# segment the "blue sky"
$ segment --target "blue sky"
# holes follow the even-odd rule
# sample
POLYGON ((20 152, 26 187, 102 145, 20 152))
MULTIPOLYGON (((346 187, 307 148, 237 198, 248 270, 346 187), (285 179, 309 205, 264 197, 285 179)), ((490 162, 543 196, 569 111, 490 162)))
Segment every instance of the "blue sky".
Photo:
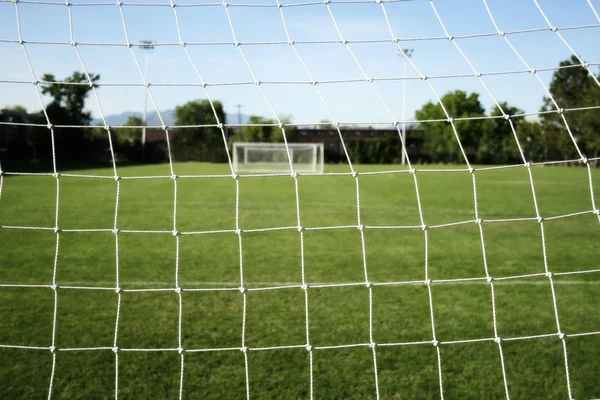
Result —
MULTIPOLYGON (((182 86, 154 86, 152 90, 159 110, 169 109, 190 100, 206 98, 204 88, 184 84, 201 82, 181 46, 157 46, 149 57, 149 82, 154 83, 174 83, 182 86)), ((319 85, 335 119, 344 122, 389 122, 390 118, 369 82, 328 83, 319 85)), ((74 40, 80 42, 125 44, 126 40, 118 7, 112 1, 104 6, 74 6, 84 1, 74 0, 71 8, 74 40)), ((209 83, 249 82, 253 79, 238 49, 233 44, 186 46, 205 81, 209 83)), ((263 88, 277 114, 291 116, 296 123, 315 122, 331 118, 313 85, 285 84, 264 84, 263 88)), ((258 79, 262 81, 308 81, 309 77, 289 45, 242 45, 243 50, 258 79)), ((23 41, 70 42, 68 10, 64 5, 20 3, 18 7, 23 41)), ((365 78, 344 44, 302 44, 294 45, 317 81, 365 78)), ((365 4, 329 4, 345 40, 392 40, 380 5, 374 2, 365 4)), ((428 0, 383 3, 395 36, 402 39, 444 37, 444 32, 428 0)), ((181 36, 185 42, 234 42, 224 6, 177 7, 181 36)), ((101 83, 143 83, 130 50, 123 46, 82 46, 78 49, 88 70, 101 75, 101 83)), ((162 43, 179 43, 176 21, 172 8, 124 5, 123 10, 130 41, 150 40, 162 43)), ((414 50, 412 61, 427 77, 473 73, 450 40, 404 40, 400 45, 414 50)), ((287 41, 279 10, 275 7, 233 7, 229 8, 238 42, 287 41)), ((496 33, 482 0, 434 0, 434 5, 451 36, 496 33)), ((479 73, 524 70, 524 65, 500 36, 456 39, 458 44, 479 73)), ((12 42, 18 39, 15 6, 12 2, 0 1, 0 81, 33 80, 20 44, 12 42)), ((290 35, 294 41, 340 40, 326 4, 282 8, 290 35)), ((498 101, 506 101, 528 112, 537 112, 542 104, 543 88, 532 73, 485 76, 484 81, 498 101)), ((553 31, 508 35, 516 49, 534 69, 553 67, 572 54, 553 31)), ((50 73, 61 79, 82 68, 73 47, 63 44, 40 44, 26 43, 35 75, 50 73)), ((369 77, 402 77, 403 62, 393 42, 353 44, 349 45, 369 77)), ((487 0, 501 30, 508 31, 544 28, 548 26, 532 0, 487 0)), ((273 118, 273 114, 256 85, 233 85, 209 87, 211 97, 224 103, 227 112, 236 114, 236 104, 244 105, 241 112, 273 118)), ((562 27, 600 24, 587 0, 538 0, 552 25, 562 27)), ((104 86, 97 90, 104 115, 143 110, 143 87, 104 86)), ((600 26, 561 31, 564 38, 583 59, 590 63, 600 62, 600 26)), ((32 84, 0 83, 0 108, 18 103, 33 111, 42 108, 32 84)), ((493 104, 477 77, 435 79, 430 81, 440 95, 455 89, 477 92, 488 111, 493 104)), ((402 80, 375 82, 384 101, 398 121, 402 118, 402 80)), ((426 101, 436 99, 427 82, 411 79, 407 84, 408 120, 426 101)), ((231 4, 254 4, 275 5, 277 0, 231 0, 231 4)), ((90 98, 87 108, 99 119, 100 112, 95 100, 90 98)), ((210 4, 205 1, 183 0, 179 4, 210 4)), ((135 53, 143 68, 145 54, 136 49, 135 53)), ((553 72, 543 72, 539 75, 548 84, 553 72)), ((168 1, 144 0, 146 4, 168 4, 168 1)), ((600 0, 591 0, 593 7, 600 12, 600 0)), ((408 76, 419 76, 409 65, 408 76)), ((298 3, 303 0, 284 0, 282 4, 298 3)), ((149 110, 155 110, 150 101, 149 110)))

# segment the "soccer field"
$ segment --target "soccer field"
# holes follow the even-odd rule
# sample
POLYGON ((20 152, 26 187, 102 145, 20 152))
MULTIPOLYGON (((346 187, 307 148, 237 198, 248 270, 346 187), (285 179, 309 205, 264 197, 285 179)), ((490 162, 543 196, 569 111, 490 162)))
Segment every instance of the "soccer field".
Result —
MULTIPOLYGON (((117 186, 110 168, 72 173, 103 176, 108 179, 61 176, 58 213, 59 247, 55 231, 56 179, 51 176, 4 176, 0 205, 0 399, 47 399, 53 368, 52 339, 56 348, 52 395, 56 399, 115 397, 115 327, 117 331, 119 398, 178 398, 181 384, 184 398, 215 399, 247 397, 265 399, 308 398, 312 387, 315 399, 376 398, 414 399, 452 399, 510 398, 515 399, 568 399, 569 389, 576 400, 600 398, 600 271, 600 223, 593 210, 586 167, 531 167, 545 238, 537 220, 528 172, 524 167, 482 170, 475 172, 479 215, 491 284, 487 283, 481 237, 475 214, 472 175, 467 171, 441 172, 423 167, 416 174, 421 205, 417 200, 413 175, 407 172, 369 174, 401 166, 358 166, 362 236, 358 226, 356 179, 348 174, 298 177, 298 200, 303 242, 299 230, 295 181, 289 176, 239 177, 239 198, 236 202, 236 181, 230 177, 185 177, 229 173, 226 165, 187 163, 174 165, 177 176, 176 228, 180 235, 173 237, 175 185, 167 165, 118 168, 120 183, 118 215, 118 258, 116 254, 114 227, 117 186), (240 292, 240 244, 245 294, 240 292), (53 276, 57 282, 56 322, 53 276), (120 294, 116 294, 117 260, 120 294), (236 231, 236 204, 241 235, 236 231), (307 352, 307 325, 312 350, 307 352), (421 229, 420 207, 427 230, 421 229)), ((592 170, 596 204, 600 204, 600 171, 592 170)), ((348 167, 325 165, 325 172, 348 172, 348 167)))

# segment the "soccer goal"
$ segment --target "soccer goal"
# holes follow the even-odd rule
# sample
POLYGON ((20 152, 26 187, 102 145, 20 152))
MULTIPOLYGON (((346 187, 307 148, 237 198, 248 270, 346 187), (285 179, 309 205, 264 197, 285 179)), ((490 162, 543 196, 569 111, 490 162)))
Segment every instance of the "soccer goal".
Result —
POLYGON ((324 147, 322 143, 257 143, 235 142, 233 146, 233 167, 236 173, 265 173, 292 172, 292 166, 294 171, 300 173, 323 173, 324 167, 324 147))

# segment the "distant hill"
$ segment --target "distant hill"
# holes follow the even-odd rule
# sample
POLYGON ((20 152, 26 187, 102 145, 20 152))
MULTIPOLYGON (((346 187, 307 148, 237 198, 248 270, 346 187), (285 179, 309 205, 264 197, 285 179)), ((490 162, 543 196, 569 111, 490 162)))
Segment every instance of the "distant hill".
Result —
MULTIPOLYGON (((127 111, 122 113, 109 115, 105 117, 108 124, 112 126, 124 125, 130 117, 135 116, 142 118, 142 112, 133 112, 127 111)), ((173 109, 165 110, 160 112, 166 126, 170 126, 174 125, 175 119, 175 110, 173 109)), ((147 121, 148 126, 160 126, 161 124, 158 114, 155 112, 148 112, 147 121)), ((238 123, 238 113, 226 114, 228 123, 238 123)), ((249 120, 249 116, 245 114, 241 114, 241 123, 247 123, 249 120)), ((102 119, 96 119, 92 121, 92 125, 103 124, 102 119)))

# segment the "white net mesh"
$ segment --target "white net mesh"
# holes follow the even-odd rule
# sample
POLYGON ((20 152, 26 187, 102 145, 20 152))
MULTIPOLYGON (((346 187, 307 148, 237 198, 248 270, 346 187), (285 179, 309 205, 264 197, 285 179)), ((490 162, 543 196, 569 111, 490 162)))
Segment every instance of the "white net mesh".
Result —
MULTIPOLYGON (((569 114, 587 110, 598 110, 600 104, 583 107, 569 108, 556 102, 548 86, 548 81, 543 74, 567 68, 582 68, 588 71, 596 84, 600 85, 592 69, 600 64, 583 61, 568 39, 568 32, 577 32, 600 27, 600 18, 595 4, 590 0, 581 3, 586 8, 582 13, 593 21, 556 27, 549 18, 543 2, 534 0, 529 5, 546 24, 523 29, 507 30, 498 22, 498 13, 503 18, 514 11, 492 12, 496 4, 484 0, 476 4, 485 11, 487 28, 474 33, 454 35, 446 24, 448 18, 456 24, 455 16, 446 17, 438 7, 450 7, 448 11, 461 14, 464 5, 445 6, 441 1, 422 1, 430 14, 437 21, 436 34, 413 37, 404 34, 396 19, 403 6, 413 3, 408 1, 335 1, 292 3, 276 1, 258 4, 236 3, 130 3, 126 2, 104 3, 28 1, 12 1, 0 0, 0 22, 14 21, 14 30, 4 30, 0 42, 4 45, 19 49, 26 69, 18 74, 9 73, 10 67, 0 70, 0 84, 12 85, 19 90, 32 90, 44 117, 44 123, 5 121, 0 122, 2 128, 21 126, 47 129, 51 144, 51 172, 24 172, 18 169, 2 171, 0 175, 0 198, 4 201, 11 190, 6 181, 15 177, 34 176, 51 180, 55 186, 53 206, 53 223, 44 226, 29 223, 11 224, 0 221, 2 232, 38 231, 55 233, 55 241, 51 280, 35 283, 19 281, 19 277, 0 283, 0 290, 24 290, 51 291, 53 298, 51 334, 45 344, 0 342, 0 348, 17 352, 39 351, 52 353, 51 370, 46 394, 49 399, 58 395, 55 382, 61 370, 57 366, 57 358, 64 352, 114 352, 114 398, 122 396, 118 379, 123 373, 119 363, 123 353, 176 353, 179 358, 177 394, 179 398, 184 398, 187 388, 196 378, 185 374, 186 360, 195 353, 220 353, 243 352, 245 397, 253 397, 252 365, 248 356, 254 352, 274 352, 300 348, 308 353, 306 360, 307 378, 302 382, 305 397, 317 397, 314 391, 320 377, 315 373, 315 360, 320 352, 359 348, 368 349, 371 365, 372 397, 383 397, 380 382, 382 375, 378 357, 383 348, 426 347, 435 349, 435 365, 427 367, 435 372, 437 384, 431 397, 438 396, 442 399, 452 385, 445 380, 448 373, 447 363, 443 349, 458 345, 473 345, 486 342, 495 343, 498 360, 496 367, 502 382, 502 396, 511 398, 512 389, 505 350, 506 343, 557 338, 562 348, 561 363, 553 367, 560 370, 564 381, 563 388, 569 398, 574 398, 569 340, 574 338, 600 335, 600 329, 566 332, 561 325, 560 303, 556 294, 556 278, 571 275, 586 276, 600 272, 597 266, 598 246, 585 245, 591 261, 588 265, 574 265, 570 269, 555 273, 548 259, 548 246, 545 234, 546 224, 551 221, 575 218, 582 216, 600 219, 594 189, 592 166, 600 157, 584 153, 569 122, 569 114), (77 123, 57 124, 49 117, 48 104, 41 89, 52 84, 91 87, 91 106, 96 110, 95 115, 106 132, 109 145, 111 172, 99 175, 82 172, 73 172, 60 168, 62 160, 57 156, 55 137, 57 129, 92 128, 77 123), (102 101, 102 90, 122 89, 126 92, 142 89, 149 99, 159 122, 150 126, 159 130, 164 139, 169 168, 165 174, 142 175, 121 172, 117 164, 119 158, 113 142, 115 129, 140 129, 140 126, 111 126, 107 119, 108 114, 103 111, 111 101, 102 101), (159 91, 181 87, 194 90, 194 96, 201 96, 208 101, 213 114, 213 122, 200 126, 207 129, 216 129, 221 137, 220 148, 214 151, 226 152, 227 172, 180 173, 174 160, 172 144, 172 131, 180 132, 199 127, 192 124, 181 126, 170 126, 162 112, 159 91), (56 338, 62 293, 84 291, 114 291, 116 310, 111 345, 75 347, 61 347, 56 338), (189 293, 220 292, 233 292, 240 291, 242 314, 239 324, 241 339, 239 345, 228 347, 188 347, 185 342, 186 338, 184 323, 186 316, 185 295, 189 293), (176 346, 155 348, 123 347, 120 343, 122 301, 125 296, 140 292, 154 294, 158 292, 175 293, 177 300, 176 346), (289 345, 251 346, 247 340, 249 297, 252 292, 282 291, 299 288, 303 294, 304 340, 289 345), (311 339, 311 324, 314 319, 309 300, 313 298, 315 291, 354 287, 364 289, 369 298, 364 305, 369 317, 363 321, 352 321, 352 324, 368 326, 368 336, 362 342, 346 343, 315 344, 311 339), (467 283, 489 285, 490 304, 493 335, 448 339, 438 336, 436 311, 442 306, 436 302, 433 288, 437 285, 457 285, 467 283), (396 342, 390 341, 380 342, 376 336, 374 289, 378 287, 406 287, 415 285, 425 288, 427 292, 429 335, 418 340, 396 342), (550 332, 504 336, 498 323, 497 312, 498 302, 497 287, 505 282, 538 278, 550 288, 551 296, 547 301, 551 303, 555 329, 550 332), (184 287, 180 281, 180 251, 183 237, 235 235, 237 242, 236 256, 239 260, 239 282, 220 282, 209 287, 184 287), (174 284, 166 284, 159 287, 146 286, 125 289, 121 281, 120 262, 123 250, 120 242, 124 235, 173 235, 175 241, 174 284), (305 264, 308 256, 305 242, 307 234, 323 231, 334 232, 339 230, 351 230, 359 234, 360 240, 356 245, 360 250, 362 277, 359 281, 310 282, 306 277, 305 264), (65 234, 114 233, 114 282, 90 285, 61 283, 59 279, 61 243, 65 234), (514 224, 534 221, 538 225, 536 234, 541 238, 541 251, 544 269, 536 272, 514 273, 498 277, 488 269, 488 251, 489 241, 484 233, 485 227, 501 224, 514 224), (418 232, 421 236, 424 255, 421 278, 405 280, 384 279, 378 280, 370 278, 369 259, 378 255, 369 252, 365 233, 386 230, 418 232), (246 244, 252 234, 293 232, 297 237, 296 251, 299 255, 298 275, 302 278, 296 282, 269 282, 262 284, 245 280, 247 269, 244 255, 248 250, 246 244), (185 221, 178 217, 181 205, 178 196, 183 182, 193 182, 198 185, 214 179, 230 182, 234 181, 235 188, 229 195, 234 205, 234 225, 224 229, 187 230, 180 228, 185 221), (158 8, 169 12, 171 23, 175 30, 174 38, 154 42, 153 47, 160 49, 175 49, 192 72, 185 78, 192 77, 193 82, 179 82, 176 78, 180 66, 163 60, 162 68, 169 73, 153 82, 140 60, 139 45, 129 34, 138 27, 128 21, 127 15, 130 10, 158 8), (247 87, 253 88, 253 94, 248 96, 247 104, 259 98, 274 120, 263 125, 282 127, 283 144, 262 146, 236 143, 230 147, 229 129, 256 126, 250 123, 231 124, 220 119, 215 100, 231 88, 242 91, 247 87), (430 273, 431 254, 430 233, 464 225, 476 227, 482 261, 480 274, 458 278, 434 279, 430 273), (365 197, 364 180, 377 175, 410 177, 416 199, 418 223, 380 223, 372 224, 365 221, 361 213, 365 197), (65 228, 61 220, 63 210, 61 192, 65 179, 76 178, 99 184, 113 180, 114 201, 112 226, 76 227, 65 228), (585 172, 587 205, 584 210, 546 215, 541 212, 536 194, 537 185, 532 169, 551 164, 578 164, 585 172), (262 177, 289 179, 292 185, 294 219, 293 223, 266 227, 247 227, 241 217, 244 192, 241 188, 244 184, 251 185, 262 177), (344 177, 352 179, 355 208, 351 209, 352 223, 327 223, 306 225, 301 202, 301 180, 320 179, 324 177, 344 177), (480 188, 479 179, 487 173, 504 169, 521 170, 527 175, 526 182, 535 213, 524 217, 505 216, 485 218, 481 215, 478 197, 480 188), (170 181, 168 191, 172 201, 168 206, 172 215, 172 227, 168 229, 157 229, 145 227, 122 227, 121 220, 126 212, 120 208, 124 183, 145 180, 170 181), (417 122, 423 124, 445 122, 450 125, 461 163, 460 168, 421 168, 412 161, 402 138, 402 126, 417 122), (406 168, 390 166, 374 170, 361 170, 358 160, 353 159, 352 150, 343 129, 344 125, 363 126, 390 126, 395 130, 407 163, 406 168), (509 123, 519 162, 510 165, 480 166, 474 165, 473 157, 461 134, 462 124, 473 120, 505 120, 509 123), (421 188, 426 175, 431 173, 439 174, 441 181, 448 175, 458 173, 470 177, 469 189, 472 202, 463 218, 444 223, 430 222, 424 209, 421 188), (527 156, 526 146, 518 135, 513 122, 517 118, 538 116, 545 113, 553 113, 560 116, 560 123, 576 155, 573 159, 533 160, 527 156), (492 78, 504 76, 515 77, 527 76, 535 79, 536 90, 551 100, 552 108, 546 111, 531 111, 509 114, 495 93, 502 89, 492 78), (453 116, 450 105, 443 103, 439 85, 446 81, 456 82, 462 79, 468 79, 489 97, 491 106, 499 112, 497 116, 453 116), (323 146, 291 143, 287 136, 292 129, 318 124, 324 114, 326 126, 333 129, 339 152, 347 162, 343 171, 326 171, 318 177, 306 176, 323 170, 323 146), (519 51, 512 39, 524 35, 534 35, 539 32, 550 33, 579 63, 573 66, 543 65, 535 68, 529 61, 526 52, 519 51), (405 82, 419 84, 420 93, 426 91, 433 101, 440 104, 444 114, 440 119, 414 121, 407 118, 397 118, 397 102, 400 97, 394 85, 405 82), (468 71, 456 73, 442 68, 430 68, 431 74, 426 74, 417 56, 411 57, 405 46, 421 43, 436 43, 441 41, 452 45, 455 58, 459 57, 468 67, 468 71), (467 45, 463 45, 467 40, 488 37, 500 39, 506 53, 517 59, 520 67, 511 69, 479 69, 468 54, 467 45), (65 48, 76 57, 78 70, 82 70, 86 80, 82 82, 43 81, 39 75, 43 68, 43 60, 47 57, 61 58, 53 53, 36 53, 35 59, 31 56, 39 48, 58 48, 65 48), (127 56, 138 76, 126 81, 94 81, 89 64, 100 65, 94 51, 114 47, 119 49, 123 58, 127 56), (243 67, 233 75, 227 70, 225 81, 211 80, 204 78, 204 58, 198 56, 195 50, 221 46, 235 49, 243 67), (43 15, 44 10, 59 9, 65 14, 60 22, 51 21, 62 29, 68 27, 68 40, 50 40, 30 39, 23 31, 28 28, 21 14, 33 12, 43 15), (220 14, 225 22, 219 27, 230 35, 228 39, 213 40, 212 36, 191 30, 183 24, 181 14, 192 7, 220 14), (117 17, 120 27, 100 11, 99 17, 106 30, 119 31, 120 40, 105 40, 100 34, 92 40, 80 40, 74 27, 93 22, 93 16, 82 14, 79 21, 77 17, 79 10, 90 9, 110 9, 117 17), (303 79, 280 78, 280 68, 267 65, 252 51, 259 46, 267 46, 269 52, 276 53, 286 45, 303 79), (328 32, 311 32, 307 39, 298 39, 291 32, 298 29, 298 19, 291 16, 297 10, 311 9, 315 7, 326 16, 327 26, 336 36, 330 37, 328 32), (293 85, 309 89, 315 101, 301 100, 308 104, 300 122, 292 123, 286 120, 280 111, 280 104, 285 104, 286 97, 294 97, 284 90, 293 85), (255 13, 263 9, 268 9, 277 13, 278 29, 284 32, 275 36, 274 31, 265 28, 267 39, 244 41, 240 32, 260 31, 263 25, 259 23, 249 29, 239 17, 258 18, 255 13), (391 47, 394 58, 398 55, 414 73, 407 77, 378 75, 376 65, 382 44, 391 47), (327 78, 328 60, 318 60, 324 54, 304 51, 301 46, 334 45, 342 48, 344 53, 343 70, 336 64, 331 78, 327 78), (367 18, 364 27, 349 31, 348 37, 342 25, 348 26, 348 12, 357 17, 349 23, 360 24, 361 11, 344 9, 345 6, 369 6, 369 13, 377 12, 380 18, 376 24, 367 18), (370 29, 383 34, 377 39, 371 39, 370 29), (312 114, 310 107, 317 103, 321 113, 312 114), (348 93, 356 83, 361 85, 361 91, 348 93), (330 88, 342 85, 341 93, 331 93, 330 88), (358 71, 358 75, 346 74, 350 69, 358 71), (255 172, 250 175, 238 175, 238 172, 255 172), (280 92, 271 87, 284 88, 280 92), (339 113, 346 107, 349 111, 339 113)), ((444 58, 433 51, 422 51, 434 60, 430 64, 437 66, 444 65, 444 58)), ((145 33, 152 32, 153 22, 145 21, 145 33)), ((336 199, 325 199, 331 208, 337 207, 336 199)), ((17 328, 3 321, 3 329, 12 330, 17 328)), ((336 398, 336 388, 330 388, 329 395, 336 398)), ((492 64, 500 62, 501 55, 491 59, 492 64)), ((520 92, 518 85, 509 85, 514 92, 520 92)), ((216 60, 227 69, 226 61, 216 60)), ((336 254, 327 253, 324 257, 336 257, 336 254)), ((229 60, 229 55, 222 54, 223 60, 229 60)), ((400 384, 396 389, 398 393, 403 390, 400 384)), ((598 386, 591 388, 599 395, 598 386)), ((14 55, 6 50, 7 58, 14 55)), ((318 24, 326 21, 318 17, 318 24)), ((6 360, 4 368, 11 368, 6 360)), ((464 397, 475 397, 471 392, 464 397)), ((446 257, 453 258, 450 250, 446 257)), ((115 66, 118 75, 120 66, 115 66)), ((436 193, 443 198, 445 193, 436 193)), ((520 4, 515 2, 509 8, 520 4)), ((598 373, 598 363, 594 372, 598 373)), ((277 239, 271 245, 276 246, 277 239)), ((485 393, 478 394, 485 398, 485 393)))

